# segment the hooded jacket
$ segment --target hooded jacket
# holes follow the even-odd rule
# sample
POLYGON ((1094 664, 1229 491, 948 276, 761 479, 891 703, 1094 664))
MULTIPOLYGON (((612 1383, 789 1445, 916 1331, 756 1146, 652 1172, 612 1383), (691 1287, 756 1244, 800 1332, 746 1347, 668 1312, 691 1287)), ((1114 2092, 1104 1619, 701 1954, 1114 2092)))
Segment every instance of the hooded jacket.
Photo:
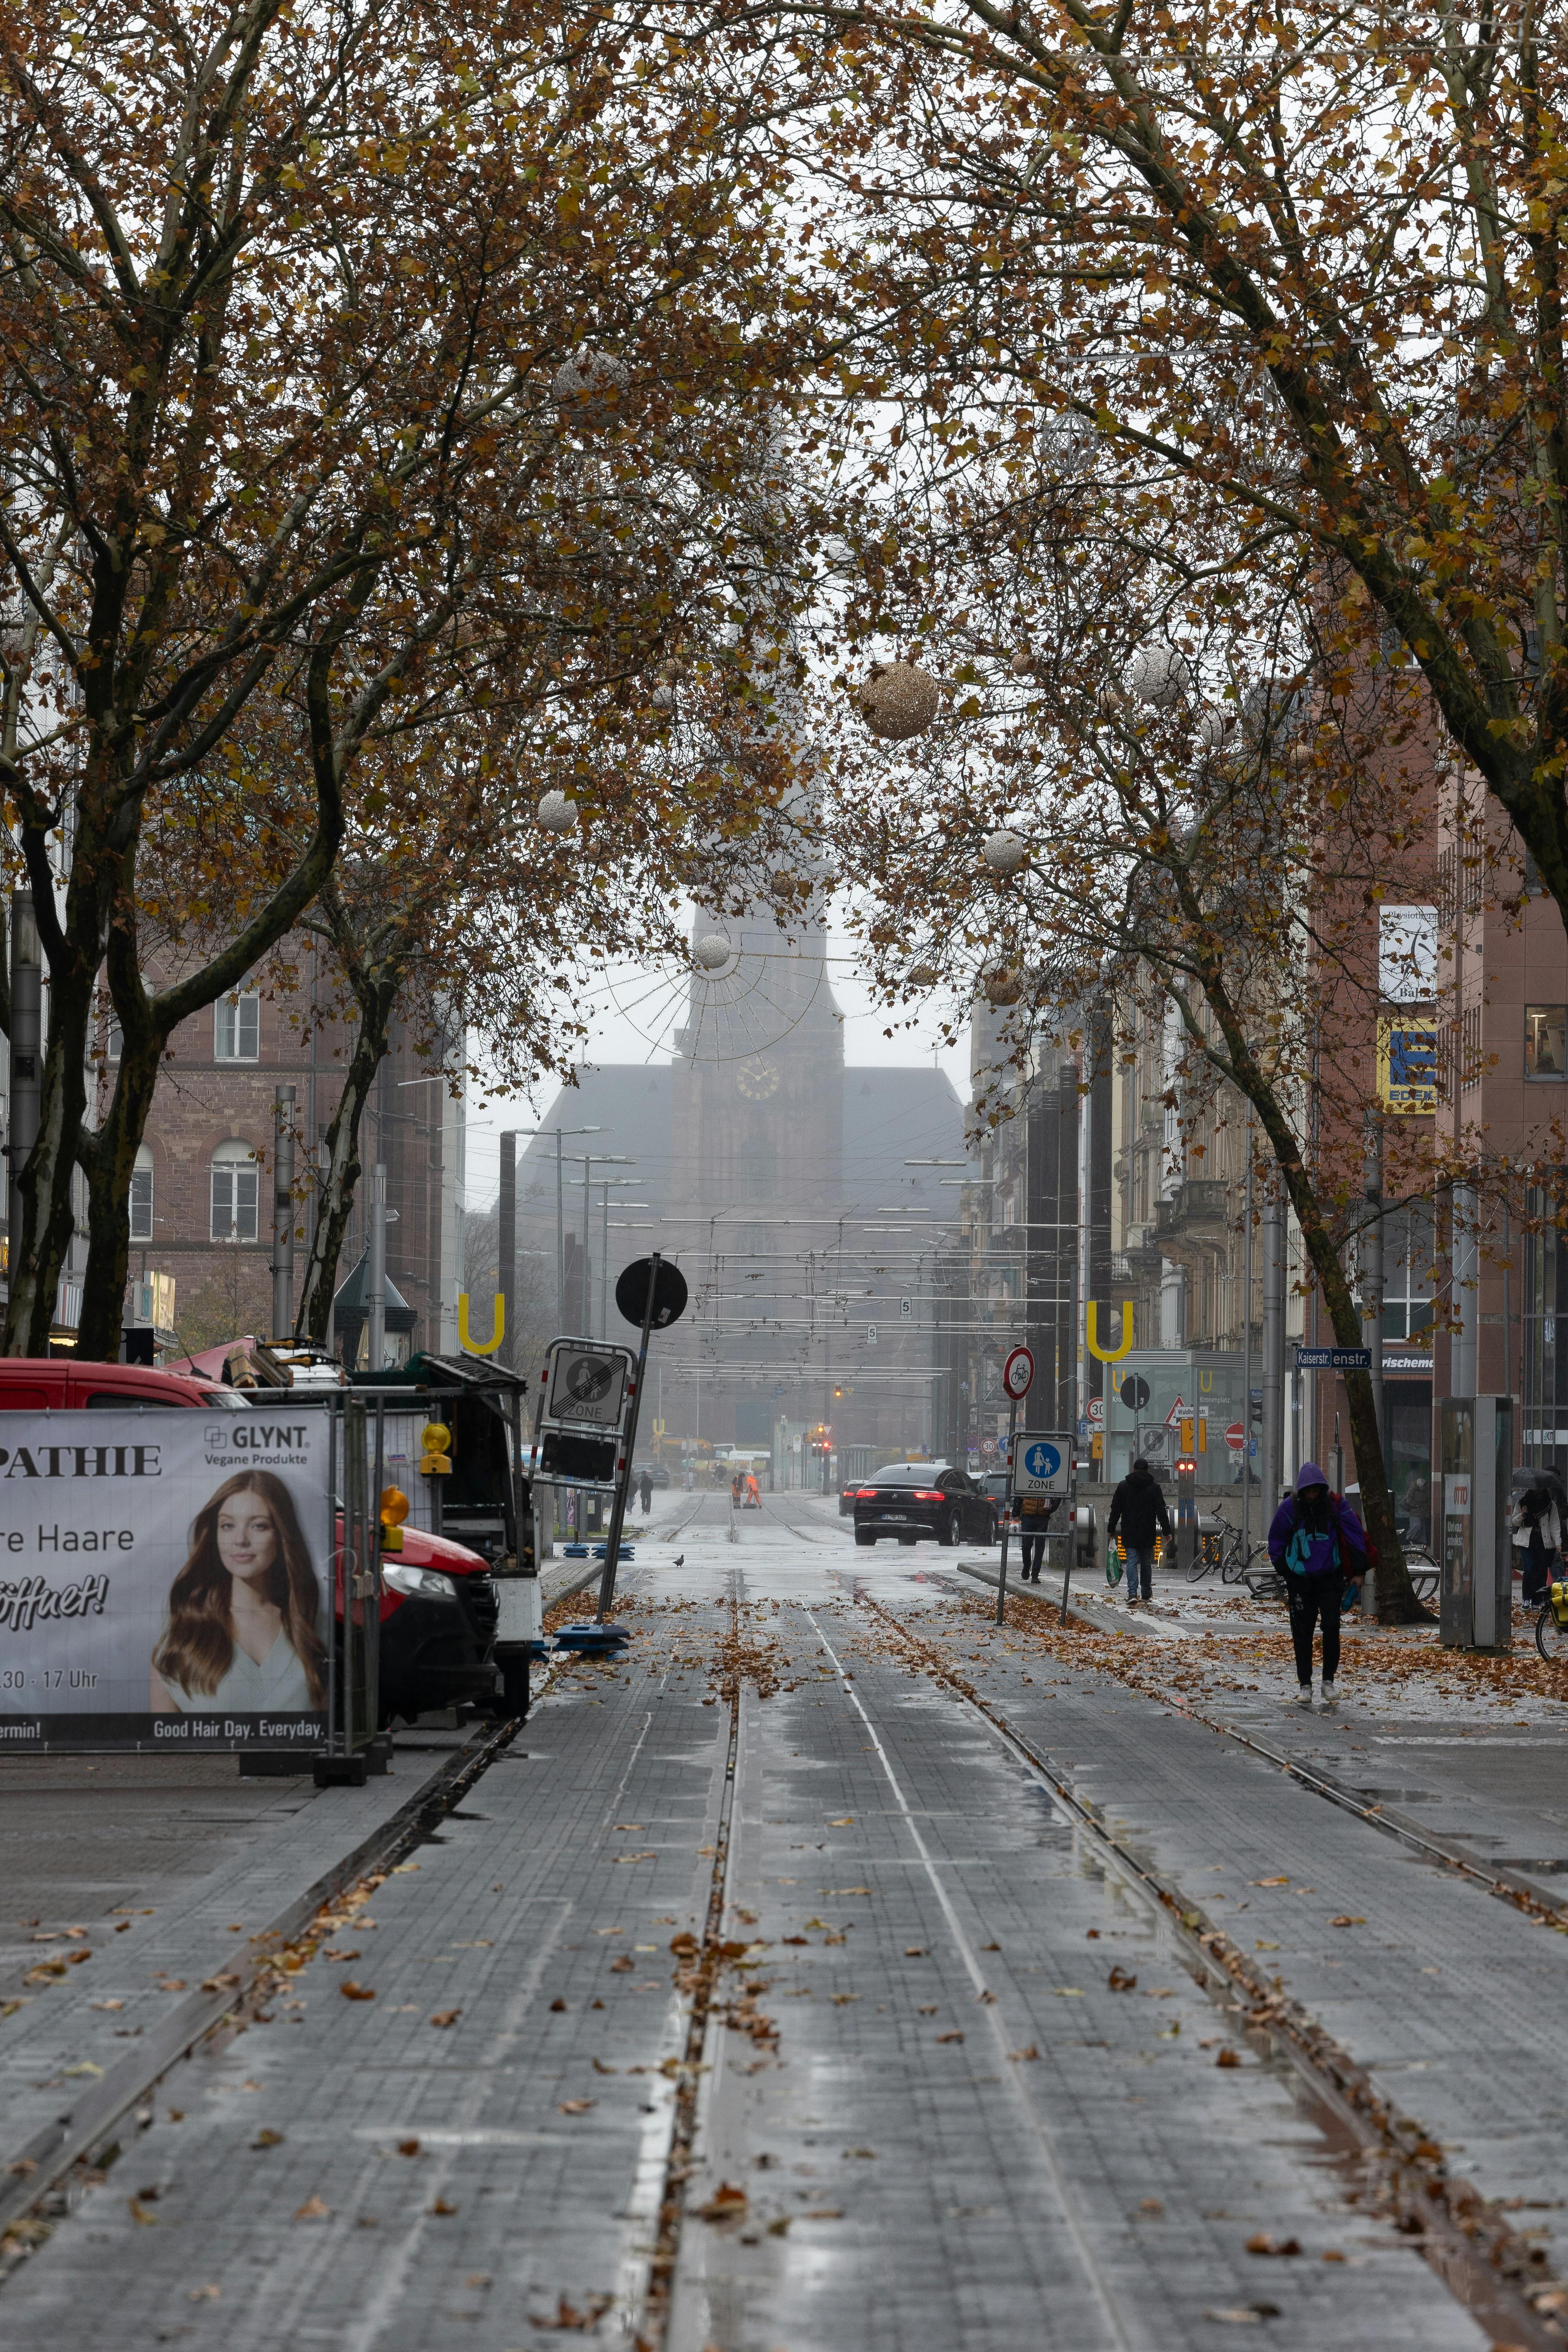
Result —
POLYGON ((1340 1496, 1326 1491, 1319 1503, 1308 1499, 1308 1489, 1316 1486, 1327 1489, 1327 1478, 1320 1466, 1310 1462, 1301 1465, 1295 1493, 1281 1503, 1270 1526, 1267 1543, 1275 1568, 1296 1578, 1365 1572, 1369 1559, 1366 1535, 1355 1512, 1340 1496))
POLYGON ((1125 1544, 1131 1549, 1145 1550, 1152 1544, 1157 1527, 1168 1538, 1171 1533, 1171 1523, 1165 1499, 1146 1463, 1139 1459, 1115 1490, 1107 1524, 1108 1536, 1114 1537, 1120 1532, 1125 1544))

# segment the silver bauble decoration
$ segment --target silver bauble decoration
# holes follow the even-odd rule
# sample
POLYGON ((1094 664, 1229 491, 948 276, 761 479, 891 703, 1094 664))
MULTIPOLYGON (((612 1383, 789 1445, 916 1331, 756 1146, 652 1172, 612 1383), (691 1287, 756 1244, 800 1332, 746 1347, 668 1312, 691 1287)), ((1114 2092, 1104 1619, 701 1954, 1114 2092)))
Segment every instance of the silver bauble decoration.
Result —
POLYGON ((1181 654, 1168 646, 1155 646, 1138 648, 1129 664, 1126 681, 1130 692, 1151 708, 1169 709, 1180 702, 1191 689, 1193 677, 1190 665, 1181 654))
POLYGON ((1017 871, 1026 862, 1029 854, 1029 845, 1023 836, 1009 829, 1004 828, 992 833, 984 844, 983 856, 987 865, 999 876, 1008 876, 1017 871))
POLYGON ((539 802, 536 813, 537 822, 543 830, 559 835, 570 832, 576 824, 579 814, 578 803, 559 789, 552 789, 545 793, 539 802))

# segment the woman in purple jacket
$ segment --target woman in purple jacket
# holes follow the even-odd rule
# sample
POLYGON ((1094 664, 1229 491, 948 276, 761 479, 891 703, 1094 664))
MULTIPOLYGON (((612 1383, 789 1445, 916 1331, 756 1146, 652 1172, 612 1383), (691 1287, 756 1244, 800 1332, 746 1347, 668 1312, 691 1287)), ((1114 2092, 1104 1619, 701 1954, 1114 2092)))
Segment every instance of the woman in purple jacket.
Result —
POLYGON ((1297 1705, 1312 1706, 1313 1629, 1321 1620, 1322 1637, 1321 1700, 1326 1708, 1337 1706, 1336 1681, 1341 1648, 1340 1618, 1347 1575, 1364 1576, 1368 1564, 1366 1536, 1356 1513, 1339 1496, 1331 1493, 1322 1468, 1310 1461, 1300 1465, 1296 1492, 1282 1502, 1268 1532, 1270 1558, 1285 1582, 1299 1685, 1297 1705))

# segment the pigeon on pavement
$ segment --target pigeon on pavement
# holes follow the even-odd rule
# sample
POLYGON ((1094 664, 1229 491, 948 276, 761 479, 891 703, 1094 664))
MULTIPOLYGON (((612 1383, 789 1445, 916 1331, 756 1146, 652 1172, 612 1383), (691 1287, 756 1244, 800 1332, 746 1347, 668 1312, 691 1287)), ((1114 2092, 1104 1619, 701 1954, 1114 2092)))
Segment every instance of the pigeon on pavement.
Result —
POLYGON ((679 1568, 683 1566, 684 1562, 684 1553, 682 1552, 676 1557, 673 1564, 676 1568, 679 1568))

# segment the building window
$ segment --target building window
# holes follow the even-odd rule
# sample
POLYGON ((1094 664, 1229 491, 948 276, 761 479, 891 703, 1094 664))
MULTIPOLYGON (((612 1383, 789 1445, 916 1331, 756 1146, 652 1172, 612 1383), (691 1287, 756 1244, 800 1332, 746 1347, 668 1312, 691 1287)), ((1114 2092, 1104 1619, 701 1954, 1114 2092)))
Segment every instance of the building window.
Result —
POLYGON ((1386 1341, 1414 1339, 1427 1334, 1432 1325, 1435 1303, 1435 1238, 1430 1208, 1415 1203, 1385 1214, 1384 1235, 1383 1336, 1386 1341))
POLYGON ((241 1142, 227 1142, 215 1151, 211 1170, 211 1238, 216 1242, 255 1243, 258 1230, 258 1169, 251 1148, 241 1142))
POLYGON ((1561 1079, 1568 1071, 1568 1007, 1558 1005, 1528 1005, 1525 1010, 1525 1074, 1527 1077, 1561 1079))
POLYGON ((129 1201, 129 1233, 132 1243, 149 1242, 153 1238, 153 1160, 149 1147, 144 1144, 139 1147, 131 1182, 129 1201))
POLYGON ((215 1008, 215 1057, 220 1061, 257 1061, 259 1054, 259 999, 254 993, 221 999, 215 1008))
POLYGON ((123 1034, 121 1025, 114 1016, 110 1015, 108 1024, 106 1049, 106 1057, 109 1062, 117 1063, 121 1059, 123 1049, 123 1034))

